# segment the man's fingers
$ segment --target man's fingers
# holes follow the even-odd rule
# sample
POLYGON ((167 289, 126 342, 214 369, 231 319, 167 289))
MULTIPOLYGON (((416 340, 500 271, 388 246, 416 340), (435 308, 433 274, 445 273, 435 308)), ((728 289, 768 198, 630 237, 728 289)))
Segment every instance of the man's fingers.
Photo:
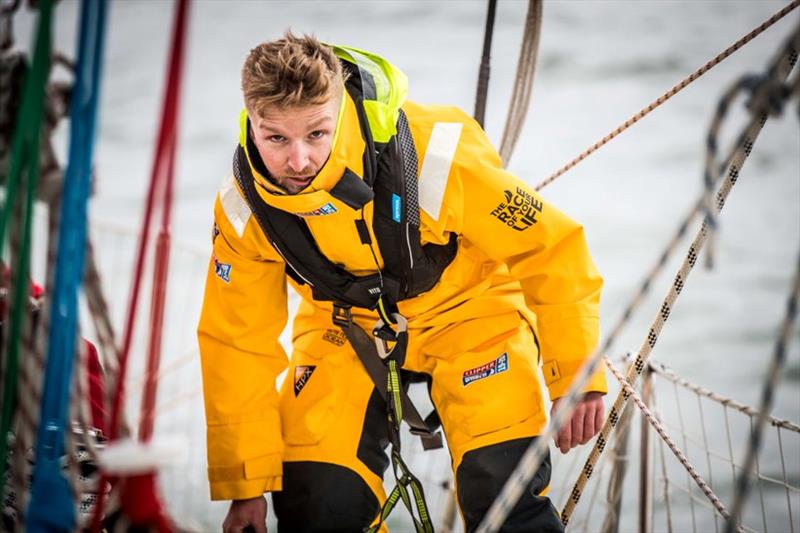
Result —
POLYGON ((587 412, 584 418, 583 433, 583 437, 580 441, 580 445, 589 442, 596 433, 597 429, 600 429, 596 425, 596 415, 597 409, 591 407, 587 409, 587 412))
POLYGON ((602 428, 604 421, 605 416, 604 415, 604 406, 602 402, 601 402, 598 409, 596 410, 595 417, 595 422, 596 432, 599 432, 602 428))
POLYGON ((572 437, 572 432, 571 423, 567 423, 559 432, 559 440, 558 445, 560 450, 562 454, 566 454, 571 448, 570 444, 572 437))
POLYGON ((584 427, 584 423, 586 415, 586 408, 580 403, 576 408, 571 421, 572 431, 571 439, 568 444, 570 449, 574 447, 579 443, 583 443, 584 427))

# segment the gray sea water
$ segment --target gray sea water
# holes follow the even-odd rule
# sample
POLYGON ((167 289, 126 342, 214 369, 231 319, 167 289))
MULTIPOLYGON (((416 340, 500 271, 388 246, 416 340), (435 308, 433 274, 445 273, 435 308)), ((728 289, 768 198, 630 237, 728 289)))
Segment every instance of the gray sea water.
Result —
MULTIPOLYGON (((165 412, 181 412, 180 419, 164 416, 158 427, 182 433, 191 444, 189 465, 162 475, 169 507, 185 523, 204 531, 219 530, 226 504, 208 502, 203 469, 204 433, 193 337, 209 241, 212 199, 228 173, 236 140, 240 67, 250 48, 289 29, 383 54, 408 74, 412 99, 428 103, 451 103, 472 111, 487 3, 480 1, 198 1, 192 7, 181 114, 174 224, 173 287, 165 365, 173 371, 160 392, 165 412), (195 399, 176 407, 186 395, 195 399)), ((527 182, 538 183, 787 3, 770 1, 561 1, 546 1, 536 78, 527 122, 509 168, 527 182)), ((797 100, 781 116, 771 119, 763 130, 720 219, 715 270, 695 268, 652 354, 695 383, 749 405, 757 405, 800 251, 800 132, 797 100)), ((604 332, 616 322, 639 283, 700 193, 706 133, 718 98, 741 74, 760 73, 800 18, 794 12, 547 188, 545 197, 585 225, 593 255, 606 281, 602 310, 604 332)), ((96 154, 96 184, 91 209, 117 325, 121 324, 135 230, 139 224, 160 113, 173 2, 168 0, 127 0, 111 3, 96 154)), ((512 85, 527 2, 519 0, 498 3, 486 128, 489 136, 499 144, 512 85)), ((702 415, 693 396, 676 401, 671 386, 657 387, 657 404, 673 435, 680 435, 680 414, 689 437, 717 439, 717 449, 741 459, 746 446, 746 420, 728 424, 739 427, 728 449, 724 413, 707 403, 702 415)), ((775 487, 757 490, 745 523, 754 530, 800 530, 800 494, 775 487)), ((639 349, 689 245, 685 240, 616 344, 616 355, 639 349)), ((668 530, 664 508, 671 506, 674 530, 718 531, 720 523, 674 486, 666 499, 658 483, 655 530, 668 530)), ((800 418, 800 334, 793 330, 786 369, 777 388, 773 415, 795 421, 800 418)), ((787 433, 779 443, 772 432, 761 460, 766 471, 800 485, 800 441, 787 433)), ((77 28, 77 2, 62 0, 56 10, 56 47, 72 56, 77 28)), ((689 444, 689 458, 704 465, 729 506, 732 481, 730 464, 689 444)), ((637 482, 631 473, 622 510, 622 531, 636 531, 637 482)), ((557 460, 553 498, 562 503, 574 480, 565 475, 569 457, 557 460)), ((728 145, 746 119, 741 99, 725 124, 722 147, 728 145)), ((17 45, 28 48, 34 20, 28 11, 16 19, 17 45)), ((605 512, 598 509, 573 530, 599 530, 605 512)), ((637 435, 631 445, 631 457, 641 453, 637 435)), ((410 526, 398 519, 392 531, 405 531, 410 526)), ((439 495, 434 500, 437 512, 446 505, 439 495)), ((446 471, 447 454, 435 456, 446 471)), ((58 133, 63 154, 67 131, 58 133)), ((682 474, 669 470, 686 487, 682 474)))

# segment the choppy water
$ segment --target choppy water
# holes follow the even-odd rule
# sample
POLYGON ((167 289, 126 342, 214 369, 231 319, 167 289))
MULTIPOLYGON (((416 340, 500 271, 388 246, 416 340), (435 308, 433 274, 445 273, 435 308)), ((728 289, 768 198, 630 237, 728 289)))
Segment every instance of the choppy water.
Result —
MULTIPOLYGON (((193 4, 182 110, 175 230, 176 239, 207 247, 212 200, 220 182, 228 175, 241 103, 237 76, 246 53, 258 42, 276 37, 287 28, 371 50, 388 57, 410 76, 410 98, 425 102, 448 102, 472 110, 485 14, 484 1, 422 1, 276 2, 199 0, 193 4)), ((536 184, 785 4, 771 1, 552 1, 546 3, 538 68, 528 120, 509 168, 530 183, 536 184)), ((755 406, 783 312, 800 244, 800 135, 796 103, 782 116, 768 122, 720 218, 716 270, 695 269, 652 355, 701 385, 755 406)), ((706 130, 719 95, 741 74, 760 71, 800 18, 793 13, 544 191, 549 200, 585 224, 594 257, 607 282, 601 312, 606 329, 617 320, 626 301, 700 192, 706 130)), ((149 174, 164 78, 172 2, 166 0, 116 1, 111 10, 97 151, 97 184, 92 210, 96 220, 114 220, 122 226, 136 228, 149 174)), ((498 5, 487 123, 489 137, 499 141, 511 88, 526 2, 505 0, 498 5)), ((639 348, 688 244, 684 244, 617 345, 618 353, 639 348)), ((176 482, 167 489, 176 501, 196 492, 191 508, 180 502, 175 505, 204 528, 217 529, 225 506, 204 504, 202 463, 187 477, 188 487, 176 482)), ((777 391, 775 416, 800 420, 800 343, 795 329, 786 373, 777 391)), ((57 7, 56 42, 59 49, 73 53, 78 4, 64 0, 57 7)), ((766 495, 771 530, 788 530, 784 493, 766 495)), ((204 265, 188 259, 180 275, 181 291, 200 292, 204 265)), ((177 346, 190 350, 194 316, 184 311, 173 331, 181 331, 177 346)), ((202 413, 192 412, 181 425, 202 452, 202 413)), ((785 452, 791 479, 800 478, 800 448, 796 439, 785 452)), ((631 485, 624 508, 625 528, 634 529, 636 486, 631 485)), ((31 41, 31 16, 25 15, 16 26, 20 47, 31 41)), ((725 138, 730 141, 745 115, 738 111, 727 123, 725 138)), ((114 285, 127 286, 123 267, 114 267, 114 285)), ((686 407, 687 424, 699 432, 701 420, 686 407)), ((672 506, 686 517, 690 512, 686 498, 672 506)), ((716 527, 712 521, 699 521, 699 529, 716 527)), ((800 519, 795 507, 795 530, 800 519)))

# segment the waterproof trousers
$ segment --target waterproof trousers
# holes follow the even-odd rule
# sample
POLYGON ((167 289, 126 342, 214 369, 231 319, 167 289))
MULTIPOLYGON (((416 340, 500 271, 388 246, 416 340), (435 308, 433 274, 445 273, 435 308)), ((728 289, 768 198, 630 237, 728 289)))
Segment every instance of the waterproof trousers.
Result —
MULTIPOLYGON (((296 335, 288 373, 280 392, 281 423, 284 441, 283 490, 272 494, 279 532, 359 532, 372 524, 386 497, 382 480, 387 468, 388 423, 385 404, 341 330, 332 325, 328 316, 328 323, 296 335)), ((468 532, 475 530, 533 438, 541 432, 546 421, 537 362, 538 350, 531 328, 516 312, 439 327, 410 331, 410 344, 403 369, 426 377, 432 400, 440 416, 452 461, 458 504, 468 532)), ((508 532, 549 532, 564 531, 556 512, 545 493, 550 483, 550 462, 546 460, 501 530, 508 532)), ((401 502, 393 513, 406 513, 401 502)), ((442 519, 433 511, 434 522, 442 519)), ((371 324, 361 325, 369 332, 371 324)))

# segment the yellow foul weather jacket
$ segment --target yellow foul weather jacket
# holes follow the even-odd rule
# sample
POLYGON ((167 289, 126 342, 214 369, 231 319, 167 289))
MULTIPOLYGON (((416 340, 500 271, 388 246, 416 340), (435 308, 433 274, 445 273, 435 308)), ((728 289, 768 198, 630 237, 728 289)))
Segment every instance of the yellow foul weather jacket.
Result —
MULTIPOLYGON (((602 281, 588 253, 583 227, 543 200, 531 187, 503 169, 500 158, 477 123, 456 107, 422 105, 405 100, 404 75, 383 61, 395 92, 392 96, 406 114, 419 158, 420 235, 422 243, 446 244, 451 234, 459 236, 457 254, 432 290, 399 303, 400 313, 408 319, 410 336, 435 328, 442 328, 476 318, 520 314, 536 333, 543 376, 551 399, 564 395, 583 362, 599 342, 598 310, 602 281)), ((214 205, 214 239, 198 333, 202 366, 207 421, 208 469, 212 499, 242 499, 281 489, 284 445, 275 379, 287 366, 287 356, 278 339, 287 321, 287 280, 284 261, 266 238, 232 176, 221 188, 214 205)), ((247 153, 261 201, 302 217, 323 255, 358 276, 375 272, 383 263, 379 250, 363 245, 353 221, 362 215, 329 194, 347 168, 362 176, 364 146, 354 102, 345 90, 330 158, 306 190, 288 196, 259 173, 251 163, 258 154, 247 153)), ((312 329, 331 326, 331 304, 313 301, 308 285, 294 287, 303 298, 294 321, 293 339, 312 329)), ((599 371, 584 390, 606 392, 605 376, 599 371)), ((354 316, 368 326, 376 319, 375 313, 354 310, 354 316)), ((247 150, 248 122, 242 113, 240 143, 247 150)), ((363 210, 371 234, 372 202, 363 210)), ((547 424, 544 409, 539 409, 538 432, 547 424)), ((545 406, 539 383, 530 383, 545 406)))

